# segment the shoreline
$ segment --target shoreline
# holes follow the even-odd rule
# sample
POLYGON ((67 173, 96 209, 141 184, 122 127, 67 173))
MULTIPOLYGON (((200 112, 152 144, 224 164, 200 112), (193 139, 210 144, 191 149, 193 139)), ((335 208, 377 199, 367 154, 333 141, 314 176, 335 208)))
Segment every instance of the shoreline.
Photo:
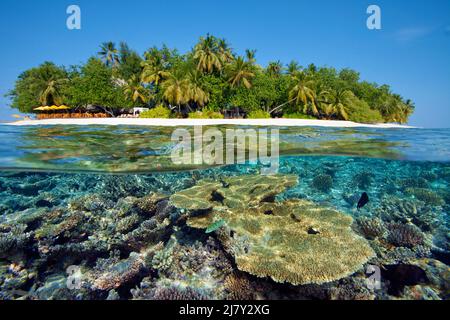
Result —
POLYGON ((387 123, 385 124, 367 124, 348 121, 330 120, 291 119, 167 119, 145 118, 84 118, 82 119, 57 119, 35 120, 24 120, 6 123, 0 123, 4 125, 21 126, 52 125, 107 125, 114 126, 119 125, 142 126, 155 126, 166 127, 189 126, 202 126, 225 125, 256 126, 270 126, 293 127, 333 127, 352 128, 356 127, 377 128, 416 128, 411 126, 387 123))

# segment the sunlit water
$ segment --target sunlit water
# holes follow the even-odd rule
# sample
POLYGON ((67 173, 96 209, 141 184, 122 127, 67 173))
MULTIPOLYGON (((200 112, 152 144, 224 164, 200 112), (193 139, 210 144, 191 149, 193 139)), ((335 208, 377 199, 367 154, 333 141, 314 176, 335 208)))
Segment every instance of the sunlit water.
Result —
MULTIPOLYGON (((40 219, 23 218, 50 212, 74 210, 73 202, 94 195, 100 203, 85 205, 84 211, 94 215, 101 215, 130 197, 139 198, 155 192, 167 195, 195 186, 201 179, 208 178, 218 181, 228 176, 260 174, 260 165, 196 166, 178 166, 171 161, 170 154, 176 143, 171 140, 172 128, 112 126, 59 126, 17 127, 0 125, 0 237, 0 280, 0 298, 34 297, 43 298, 106 298, 108 291, 96 296, 91 292, 74 293, 61 292, 67 265, 82 264, 87 268, 93 268, 96 263, 95 254, 86 261, 71 249, 54 265, 46 267, 45 252, 51 247, 81 245, 92 231, 89 220, 83 220, 86 228, 75 237, 73 233, 60 234, 55 238, 42 240, 30 237, 18 252, 9 248, 7 240, 19 242, 20 234, 15 234, 17 239, 10 240, 12 223, 24 225, 22 233, 38 233, 45 223, 40 219), (27 275, 37 268, 41 271, 33 280, 21 279, 27 275), (11 263, 21 265, 15 275, 11 270, 11 263), (46 287, 59 283, 58 290, 46 287), (18 289, 21 293, 10 293, 18 289)), ((334 208, 351 215, 356 219, 363 217, 382 217, 386 223, 398 220, 386 216, 398 217, 402 214, 406 220, 401 223, 413 223, 432 238, 433 251, 426 256, 448 264, 449 244, 448 212, 450 207, 450 130, 410 129, 382 129, 354 128, 350 129, 301 127, 303 128, 280 128, 280 174, 293 174, 298 176, 298 184, 279 194, 276 200, 305 199, 322 206, 334 208), (360 211, 355 208, 362 192, 368 193, 369 201, 360 211), (402 212, 403 205, 414 205, 413 216, 402 212)), ((142 277, 117 289, 120 298, 137 297, 130 293, 130 287, 139 285, 142 277)), ((98 258, 106 258, 114 252, 103 248, 98 250, 98 258)), ((119 247, 119 256, 124 259, 133 249, 119 247)), ((117 235, 108 231, 104 237, 117 235)), ((211 295, 207 298, 224 297, 219 295, 211 295)), ((449 298, 442 294, 439 298, 449 298)), ((441 279, 446 284, 448 279, 441 279)))

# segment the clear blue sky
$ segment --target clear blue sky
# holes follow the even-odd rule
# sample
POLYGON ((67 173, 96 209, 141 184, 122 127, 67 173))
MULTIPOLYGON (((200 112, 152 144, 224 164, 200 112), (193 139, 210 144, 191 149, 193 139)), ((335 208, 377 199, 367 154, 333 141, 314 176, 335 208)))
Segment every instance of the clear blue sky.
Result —
POLYGON ((450 127, 450 0, 424 1, 389 0, 383 1, 347 0, 343 1, 327 0, 304 1, 300 0, 229 0, 225 1, 205 0, 174 0, 170 1, 134 0, 123 1, 109 0, 39 0, 0 0, 0 38, 2 42, 0 53, 0 120, 11 119, 12 110, 7 107, 9 101, 2 96, 12 87, 17 76, 26 69, 37 65, 47 60, 63 65, 71 65, 83 62, 91 55, 97 54, 99 43, 111 40, 117 42, 124 40, 132 47, 141 53, 151 46, 165 43, 184 52, 190 49, 200 35, 210 33, 227 39, 237 53, 243 53, 246 48, 257 49, 257 61, 263 65, 272 59, 287 63, 294 58, 304 65, 311 63, 339 68, 350 67, 360 72, 363 79, 391 85, 394 91, 415 101, 417 109, 410 123, 414 125, 429 127, 450 127), (366 10, 369 4, 378 4, 382 11, 382 30, 372 32, 366 28, 366 10), (66 28, 66 8, 72 4, 80 5, 82 12, 82 30, 72 32, 66 28))

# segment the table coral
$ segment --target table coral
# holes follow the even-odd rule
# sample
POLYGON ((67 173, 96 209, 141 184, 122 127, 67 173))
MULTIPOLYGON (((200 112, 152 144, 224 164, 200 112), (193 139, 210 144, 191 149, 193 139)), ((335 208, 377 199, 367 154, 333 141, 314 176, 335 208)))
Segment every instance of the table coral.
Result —
MULTIPOLYGON (((172 203, 179 208, 203 210, 208 207, 213 209, 206 212, 192 214, 188 219, 187 224, 192 227, 205 229, 213 222, 222 219, 226 221, 226 226, 216 232, 224 247, 234 258, 239 269, 260 277, 269 277, 278 282, 288 282, 294 284, 324 283, 339 279, 355 272, 374 254, 367 241, 353 232, 351 228, 353 218, 335 210, 324 208, 304 200, 289 200, 282 202, 275 202, 275 196, 286 188, 295 185, 296 177, 287 175, 270 177, 252 176, 224 179, 221 185, 209 189, 210 194, 202 193, 201 199, 205 205, 197 207, 191 204, 199 202, 197 188, 188 189, 181 192, 184 200, 189 197, 194 201, 189 205, 177 195, 171 198, 172 203)), ((200 185, 205 185, 206 181, 200 181, 200 185)))

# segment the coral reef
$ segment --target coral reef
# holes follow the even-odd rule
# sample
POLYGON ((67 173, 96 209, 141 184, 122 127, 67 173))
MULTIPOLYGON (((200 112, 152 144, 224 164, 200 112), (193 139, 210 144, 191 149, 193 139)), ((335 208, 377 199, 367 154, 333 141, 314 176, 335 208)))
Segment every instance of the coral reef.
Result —
POLYGON ((365 190, 371 186, 374 180, 374 174, 370 172, 364 171, 362 172, 356 173, 353 177, 353 183, 357 188, 365 190))
MULTIPOLYGON (((283 190, 280 183, 273 186, 265 181, 276 179, 287 182, 286 186, 292 185, 293 180, 290 176, 264 177, 256 177, 264 188, 254 184, 256 178, 249 176, 248 181, 242 178, 224 179, 222 186, 209 189, 210 195, 201 194, 202 205, 201 209, 208 207, 213 209, 201 214, 193 213, 188 219, 187 224, 192 227, 206 229, 213 222, 222 219, 226 221, 226 228, 219 229, 218 236, 226 250, 233 256, 239 269, 261 277, 270 277, 278 282, 289 282, 293 284, 324 283, 335 280, 351 274, 360 268, 373 254, 368 244, 351 230, 352 218, 337 211, 320 207, 303 200, 290 200, 282 202, 274 202, 274 196, 283 190), (239 198, 246 201, 235 202, 235 191, 239 189, 239 198), (254 187, 249 189, 248 184, 254 187)), ((199 196, 195 187, 181 192, 184 198, 195 199, 199 196)), ((185 201, 179 201, 180 197, 176 194, 170 198, 176 207, 184 208, 185 201)))
POLYGON ((387 239, 392 245, 398 246, 412 248, 419 245, 423 245, 425 240, 425 236, 424 235, 419 228, 414 225, 410 224, 405 224, 392 222, 387 225, 389 232, 387 239))
POLYGON ((121 260, 114 256, 108 259, 99 259, 93 271, 89 274, 88 278, 92 279, 92 288, 95 290, 109 291, 120 287, 130 282, 138 276, 143 271, 144 263, 141 255, 134 252, 130 254, 129 258, 121 260))
POLYGON ((386 235, 387 230, 382 220, 378 218, 361 217, 356 219, 356 230, 360 233, 366 238, 372 240, 378 238, 382 238, 386 235))
POLYGON ((331 175, 325 174, 321 174, 313 178, 312 182, 312 186, 316 189, 322 192, 327 193, 331 190, 333 183, 333 179, 331 175))
POLYGON ((225 285, 226 299, 229 300, 254 300, 256 297, 255 292, 255 288, 245 275, 239 274, 234 273, 226 277, 224 287, 225 285))
POLYGON ((420 188, 414 187, 416 188, 407 188, 404 192, 413 196, 417 199, 424 202, 429 205, 432 206, 442 206, 444 203, 444 201, 439 195, 432 191, 428 189, 424 188, 420 188))
POLYGON ((375 215, 388 222, 397 222, 406 223, 411 222, 413 223, 425 231, 430 231, 439 226, 441 220, 439 211, 419 200, 403 199, 393 196, 385 196, 382 200, 379 206, 375 210, 375 215))
POLYGON ((326 156, 308 157, 289 156, 280 158, 280 175, 267 177, 258 175, 259 165, 227 166, 189 172, 114 175, 85 173, 0 172, 0 299, 230 299, 450 299, 449 289, 450 237, 449 229, 450 187, 448 164, 443 163, 326 156), (367 288, 363 267, 366 262, 388 271, 381 289, 373 291, 367 288), (75 290, 68 288, 69 267, 79 267, 80 287, 75 290), (363 190, 370 193, 370 203, 358 212, 355 206, 363 190), (403 274, 416 281, 402 281, 403 274), (312 187, 315 178, 319 187, 312 187))

